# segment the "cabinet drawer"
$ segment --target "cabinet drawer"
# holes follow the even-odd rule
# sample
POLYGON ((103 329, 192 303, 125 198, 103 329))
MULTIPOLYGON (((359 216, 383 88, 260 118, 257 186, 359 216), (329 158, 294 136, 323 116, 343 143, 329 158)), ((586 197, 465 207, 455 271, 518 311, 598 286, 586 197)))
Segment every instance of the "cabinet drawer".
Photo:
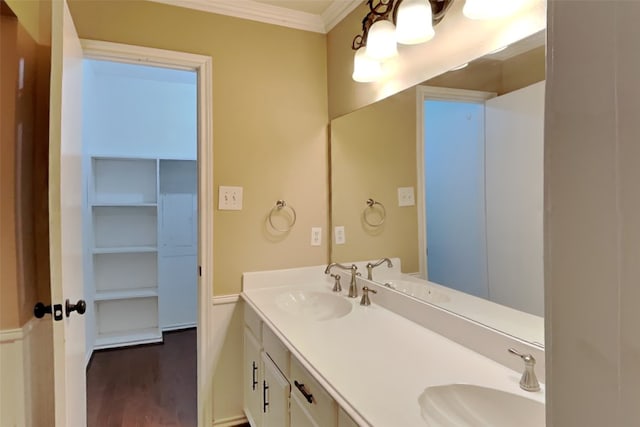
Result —
POLYGON ((261 328, 261 321, 257 313, 245 302, 244 305, 244 320, 245 324, 253 334, 258 341, 262 341, 261 328))
POLYGON ((290 369, 289 366, 290 354, 286 347, 282 343, 276 335, 272 332, 270 328, 263 324, 262 338, 264 351, 266 352, 284 375, 285 377, 289 378, 290 369))
POLYGON ((335 401, 300 363, 297 359, 292 358, 291 363, 291 381, 292 395, 303 404, 305 409, 311 417, 316 425, 324 427, 337 427, 337 405, 335 401))

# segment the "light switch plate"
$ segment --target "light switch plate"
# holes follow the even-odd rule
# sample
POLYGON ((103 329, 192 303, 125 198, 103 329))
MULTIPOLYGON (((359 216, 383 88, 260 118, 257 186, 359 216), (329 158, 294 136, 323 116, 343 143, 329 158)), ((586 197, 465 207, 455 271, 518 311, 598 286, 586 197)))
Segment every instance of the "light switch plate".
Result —
POLYGON ((322 228, 320 227, 312 227, 311 232, 311 246, 319 246, 321 245, 322 235, 322 228))
POLYGON ((345 228, 344 226, 337 226, 334 228, 334 232, 335 244, 337 245, 341 245, 346 243, 345 228))
POLYGON ((399 187, 397 191, 398 191, 398 206, 402 207, 407 206, 414 206, 415 204, 414 187, 399 187))
POLYGON ((243 202, 243 187, 233 186, 219 186, 219 203, 218 210, 242 210, 243 202))

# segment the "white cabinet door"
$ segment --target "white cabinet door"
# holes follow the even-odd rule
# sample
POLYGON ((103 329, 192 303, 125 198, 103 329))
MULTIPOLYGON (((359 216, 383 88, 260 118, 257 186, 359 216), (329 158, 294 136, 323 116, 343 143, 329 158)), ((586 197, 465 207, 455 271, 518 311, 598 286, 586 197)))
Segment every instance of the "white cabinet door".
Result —
POLYGON ((189 193, 168 193, 160 195, 159 236, 159 269, 160 325, 163 330, 168 330, 196 326, 197 311, 197 195, 189 193))
POLYGON ((315 423, 311 415, 304 409, 305 405, 304 403, 300 401, 298 397, 294 394, 291 398, 291 414, 290 412, 291 420, 291 425, 295 427, 322 427, 315 423))
POLYGON ((160 195, 160 229, 159 234, 161 251, 163 256, 197 255, 197 195, 190 193, 164 193, 160 195))
POLYGON ((290 425, 289 420, 289 406, 290 384, 266 353, 262 352, 262 360, 264 369, 263 373, 264 375, 262 387, 263 407, 263 427, 287 427, 290 425))
POLYGON ((172 330, 196 326, 198 309, 197 298, 198 269, 196 256, 188 256, 161 257, 159 267, 159 303, 160 327, 164 330, 172 330))
POLYGON ((261 345, 246 326, 244 329, 244 349, 243 372, 243 382, 244 410, 248 420, 252 427, 257 427, 262 426, 262 391, 263 381, 262 376, 261 345))

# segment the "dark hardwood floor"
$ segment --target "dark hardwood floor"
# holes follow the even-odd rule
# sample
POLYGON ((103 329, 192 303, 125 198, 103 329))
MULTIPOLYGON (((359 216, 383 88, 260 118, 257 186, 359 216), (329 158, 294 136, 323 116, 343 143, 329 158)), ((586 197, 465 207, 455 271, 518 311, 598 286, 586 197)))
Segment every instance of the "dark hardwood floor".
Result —
POLYGON ((158 426, 195 427, 197 423, 196 329, 164 333, 164 343, 118 349, 95 351, 87 372, 87 407, 89 427, 153 427, 158 426))

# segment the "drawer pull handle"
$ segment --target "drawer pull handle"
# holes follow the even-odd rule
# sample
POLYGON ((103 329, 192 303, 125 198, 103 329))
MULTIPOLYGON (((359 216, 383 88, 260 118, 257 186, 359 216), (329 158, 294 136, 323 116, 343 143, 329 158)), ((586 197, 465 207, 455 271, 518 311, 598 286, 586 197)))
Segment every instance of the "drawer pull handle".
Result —
POLYGON ((313 396, 312 394, 307 392, 305 388, 304 384, 300 383, 296 380, 295 379, 294 384, 299 391, 303 394, 303 395, 309 404, 313 403, 313 396))
POLYGON ((254 360, 252 363, 252 389, 255 391, 258 382, 256 378, 257 369, 258 369, 257 365, 254 360))
POLYGON ((263 382, 263 413, 265 413, 267 412, 267 408, 269 405, 269 403, 267 399, 267 391, 269 388, 269 387, 264 379, 263 382))

